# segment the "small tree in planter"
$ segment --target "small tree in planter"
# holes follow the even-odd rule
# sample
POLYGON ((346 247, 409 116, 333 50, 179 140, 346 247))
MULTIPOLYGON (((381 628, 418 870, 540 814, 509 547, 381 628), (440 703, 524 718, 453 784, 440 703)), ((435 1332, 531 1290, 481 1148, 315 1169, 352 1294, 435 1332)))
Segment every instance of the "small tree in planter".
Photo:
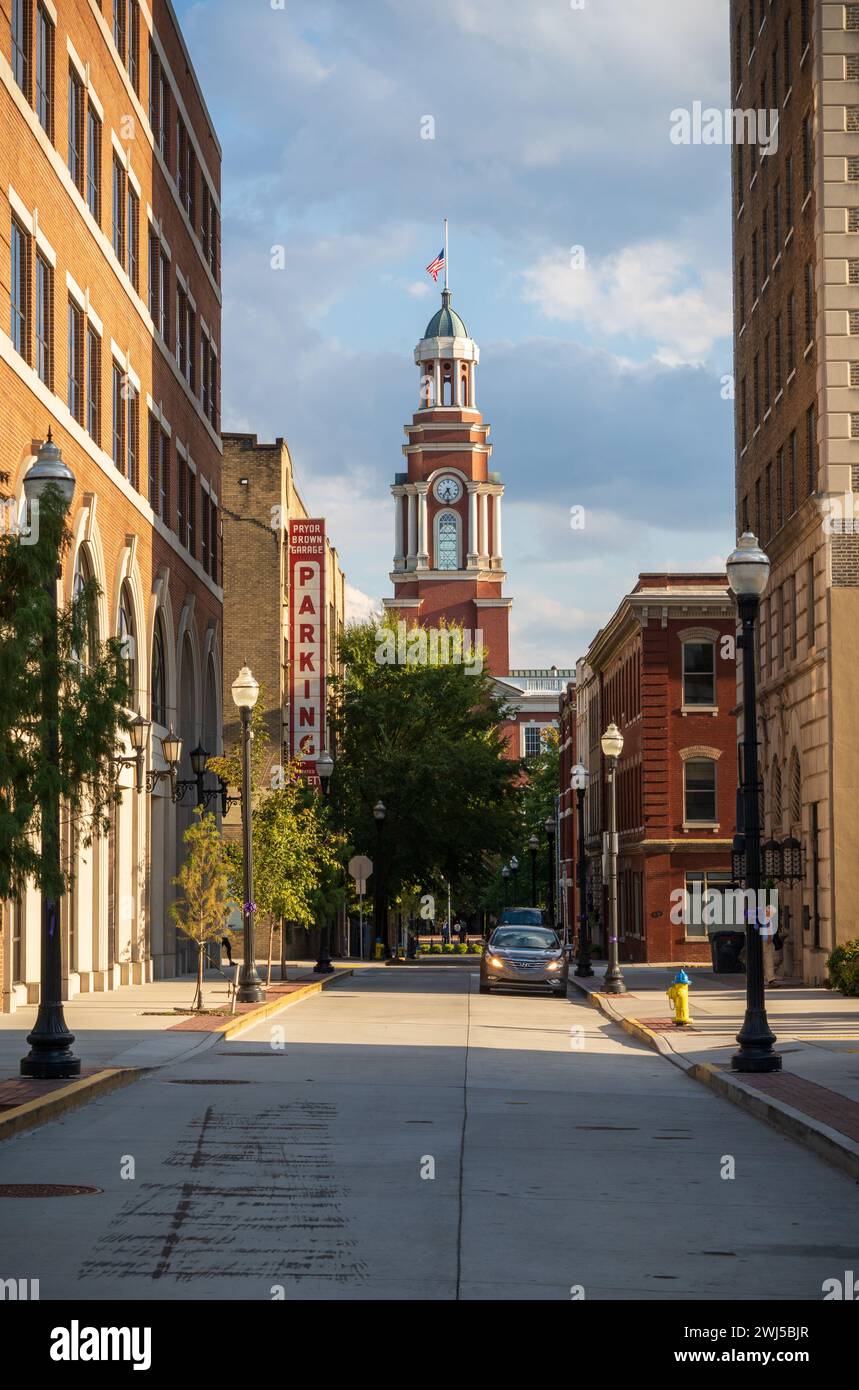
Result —
POLYGON ((828 984, 847 997, 859 996, 859 939, 854 939, 835 948, 827 960, 828 984))
POLYGON ((183 840, 188 853, 178 875, 172 880, 183 894, 171 904, 171 913, 178 928, 197 945, 198 952, 196 993, 192 1007, 196 1011, 203 1011, 203 975, 205 946, 209 941, 221 939, 225 920, 232 903, 229 891, 229 880, 223 842, 215 817, 197 808, 195 814, 197 818, 184 833, 183 840))

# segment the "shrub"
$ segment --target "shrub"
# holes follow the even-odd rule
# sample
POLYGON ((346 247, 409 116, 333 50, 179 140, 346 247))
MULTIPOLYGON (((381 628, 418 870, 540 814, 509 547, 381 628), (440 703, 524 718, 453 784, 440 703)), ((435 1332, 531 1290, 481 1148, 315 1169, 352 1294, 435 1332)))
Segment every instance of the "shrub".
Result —
POLYGON ((483 944, 479 942, 471 942, 468 946, 468 952, 472 954, 482 954, 483 950, 483 944))
POLYGON ((831 988, 837 989, 845 996, 859 996, 859 937, 836 947, 827 959, 828 982, 831 988))
POLYGON ((464 955, 468 953, 468 946, 464 943, 459 943, 455 945, 454 950, 455 954, 464 955))
POLYGON ((441 944, 437 943, 432 943, 429 948, 430 954, 442 954, 442 948, 441 944))
POLYGON ((443 954, 450 954, 454 953, 454 945, 450 943, 445 943, 441 949, 443 954))

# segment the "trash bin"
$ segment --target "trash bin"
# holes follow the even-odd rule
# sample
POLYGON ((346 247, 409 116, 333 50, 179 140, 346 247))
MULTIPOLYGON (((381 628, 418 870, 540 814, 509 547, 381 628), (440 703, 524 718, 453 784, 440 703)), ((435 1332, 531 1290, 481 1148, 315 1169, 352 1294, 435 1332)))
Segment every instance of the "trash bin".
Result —
POLYGON ((715 973, 725 974, 734 973, 745 973, 745 965, 740 956, 745 946, 745 932, 733 930, 723 930, 712 933, 710 937, 712 961, 712 966, 715 973))

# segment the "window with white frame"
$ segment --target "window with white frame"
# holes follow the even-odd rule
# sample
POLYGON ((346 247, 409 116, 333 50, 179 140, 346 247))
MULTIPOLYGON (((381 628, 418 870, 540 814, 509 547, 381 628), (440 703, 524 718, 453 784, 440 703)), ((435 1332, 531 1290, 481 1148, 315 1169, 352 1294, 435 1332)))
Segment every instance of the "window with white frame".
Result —
POLYGON ((460 567, 459 556, 459 516, 454 512, 446 511, 438 514, 436 521, 436 569, 457 571, 460 567))
POLYGON ((730 919, 733 910, 725 902, 724 894, 732 887, 731 874, 726 872, 688 871, 685 876, 685 895, 684 920, 686 937, 704 938, 712 931, 718 930, 723 926, 732 927, 730 919))
POLYGON ((684 641, 683 646, 683 706, 697 705, 711 707, 716 706, 715 647, 715 642, 708 640, 701 641, 684 641))
POLYGON ((524 738, 524 757, 527 759, 533 759, 538 757, 542 750, 542 728, 538 725, 526 725, 523 730, 524 738))
POLYGON ((684 764, 684 821, 689 824, 712 824, 717 822, 716 763, 713 758, 696 758, 687 760, 684 764))

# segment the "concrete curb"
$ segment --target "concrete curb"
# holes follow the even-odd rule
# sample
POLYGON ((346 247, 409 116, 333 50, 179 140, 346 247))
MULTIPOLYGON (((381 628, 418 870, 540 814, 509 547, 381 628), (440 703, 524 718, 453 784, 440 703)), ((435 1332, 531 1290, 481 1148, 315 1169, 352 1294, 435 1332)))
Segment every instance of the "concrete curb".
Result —
POLYGON ((305 984, 298 989, 258 1007, 248 1013, 231 1019, 227 1022, 216 1026, 211 1031, 220 1035, 222 1039, 231 1038, 291 1005, 320 992, 336 982, 353 974, 353 968, 348 968, 339 971, 323 979, 305 984))
MULTIPOLYGON (((38 1127, 99 1097, 126 1086, 157 1069, 157 1067, 107 1068, 90 1076, 76 1080, 41 1097, 33 1099, 0 1114, 0 1142, 38 1127)), ((211 1043, 216 1036, 220 1039, 232 1038, 285 1008, 319 992, 336 981, 352 975, 352 968, 304 985, 289 994, 268 1002, 245 1014, 213 1027, 203 1035, 203 1042, 211 1043)), ((186 1055, 161 1065, 172 1065, 185 1059, 186 1055)))
POLYGON ((94 1099, 132 1083, 148 1072, 149 1068, 113 1068, 100 1071, 91 1076, 77 1080, 42 1097, 34 1099, 0 1114, 0 1142, 37 1127, 64 1114, 81 1107, 94 1099))
POLYGON ((859 1145, 844 1134, 774 1098, 763 1094, 744 1083, 738 1074, 726 1073, 709 1063, 697 1063, 675 1051, 667 1035, 656 1033, 639 1020, 619 1013, 611 1004, 608 997, 586 988, 571 977, 570 981, 608 1019, 664 1057, 689 1076, 787 1136, 807 1146, 825 1160, 859 1183, 859 1145))

